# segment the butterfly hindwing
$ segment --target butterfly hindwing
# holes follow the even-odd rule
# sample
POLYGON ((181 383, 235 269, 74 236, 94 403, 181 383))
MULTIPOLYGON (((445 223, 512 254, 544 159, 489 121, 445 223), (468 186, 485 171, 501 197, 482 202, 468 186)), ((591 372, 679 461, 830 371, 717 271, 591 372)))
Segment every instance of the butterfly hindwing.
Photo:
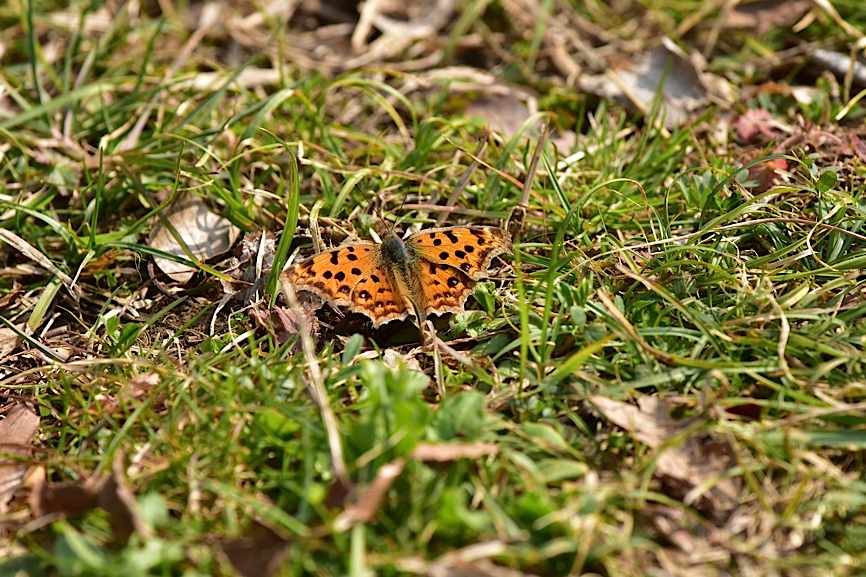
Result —
POLYGON ((507 245, 502 235, 498 230, 488 227, 470 227, 449 227, 424 230, 410 237, 407 241, 414 246, 419 256, 428 261, 458 269, 474 280, 487 276, 487 270, 493 257, 507 249, 507 245))
POLYGON ((459 270, 449 266, 429 261, 423 261, 418 264, 425 307, 428 313, 442 314, 448 312, 456 313, 462 311, 465 302, 472 290, 474 282, 470 277, 459 270))

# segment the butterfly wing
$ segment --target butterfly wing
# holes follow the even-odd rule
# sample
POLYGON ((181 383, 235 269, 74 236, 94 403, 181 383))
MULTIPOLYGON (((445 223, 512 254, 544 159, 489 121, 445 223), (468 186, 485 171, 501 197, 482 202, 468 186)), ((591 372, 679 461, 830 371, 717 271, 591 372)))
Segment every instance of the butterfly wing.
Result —
POLYGON ((379 264, 377 244, 369 243, 358 243, 323 252, 296 264, 288 272, 288 279, 297 289, 313 292, 333 306, 343 306, 369 317, 376 328, 389 321, 406 317, 408 313, 405 304, 390 285, 387 275, 381 268, 379 264))
POLYGON ((420 278, 426 312, 440 314, 448 312, 457 313, 462 311, 465 303, 473 288, 474 280, 456 268, 449 266, 429 261, 421 261, 419 265, 420 278))
POLYGON ((420 257, 427 261, 458 269, 473 280, 487 276, 487 270, 493 257, 507 250, 507 244, 501 232, 496 229, 488 227, 448 227, 424 230, 410 237, 407 242, 412 244, 420 257))

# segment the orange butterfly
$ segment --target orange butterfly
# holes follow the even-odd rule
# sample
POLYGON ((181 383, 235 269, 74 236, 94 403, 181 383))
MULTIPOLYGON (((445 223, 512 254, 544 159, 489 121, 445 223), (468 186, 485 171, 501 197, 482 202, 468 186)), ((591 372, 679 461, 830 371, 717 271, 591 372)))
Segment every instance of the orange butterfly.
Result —
POLYGON ((381 244, 361 242, 326 251, 296 264, 286 272, 289 281, 298 289, 311 291, 333 305, 343 306, 371 318, 374 327, 414 314, 422 331, 428 313, 461 312, 475 281, 486 276, 492 258, 507 249, 508 244, 500 231, 487 227, 457 227, 426 229, 404 240, 392 232, 387 235, 381 244))

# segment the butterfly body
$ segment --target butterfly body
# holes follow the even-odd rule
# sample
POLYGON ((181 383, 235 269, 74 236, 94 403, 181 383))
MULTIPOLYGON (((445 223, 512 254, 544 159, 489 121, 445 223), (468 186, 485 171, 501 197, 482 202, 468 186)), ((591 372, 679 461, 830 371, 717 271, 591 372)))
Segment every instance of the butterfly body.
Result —
POLYGON ((421 279, 420 265, 417 248, 411 240, 405 242, 394 233, 390 233, 383 241, 379 249, 379 258, 381 268, 388 273, 389 280, 396 293, 409 304, 420 324, 423 325, 426 319, 426 307, 421 279))
POLYGON ((381 244, 364 242, 343 246, 321 253, 294 265, 285 275, 296 289, 314 292, 332 305, 345 307, 370 317, 375 327, 412 314, 422 327, 428 313, 460 312, 476 280, 485 277, 492 258, 507 249, 507 244, 499 230, 486 227, 450 227, 423 230, 404 240, 392 233, 386 236, 381 244))

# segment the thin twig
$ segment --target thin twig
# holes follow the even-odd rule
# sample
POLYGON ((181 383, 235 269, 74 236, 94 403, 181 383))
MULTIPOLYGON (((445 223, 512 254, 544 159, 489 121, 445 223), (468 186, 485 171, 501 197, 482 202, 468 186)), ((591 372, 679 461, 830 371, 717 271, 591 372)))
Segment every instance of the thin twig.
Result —
POLYGON ((507 231, 513 239, 517 234, 523 227, 526 214, 528 210, 529 199, 535 175, 537 171, 538 164, 549 134, 550 128, 549 122, 544 124, 531 160, 527 175, 522 187, 523 193, 519 204, 512 210, 503 226, 503 230, 507 231))
MULTIPOLYGON (((478 148, 474 156, 471 156, 472 162, 467 168, 448 198, 445 206, 449 208, 453 207, 462 194, 472 175, 479 165, 479 159, 483 154, 487 146, 487 139, 485 138, 479 142, 478 148)), ((441 226, 447 218, 449 213, 443 210, 437 218, 437 225, 441 226)))

